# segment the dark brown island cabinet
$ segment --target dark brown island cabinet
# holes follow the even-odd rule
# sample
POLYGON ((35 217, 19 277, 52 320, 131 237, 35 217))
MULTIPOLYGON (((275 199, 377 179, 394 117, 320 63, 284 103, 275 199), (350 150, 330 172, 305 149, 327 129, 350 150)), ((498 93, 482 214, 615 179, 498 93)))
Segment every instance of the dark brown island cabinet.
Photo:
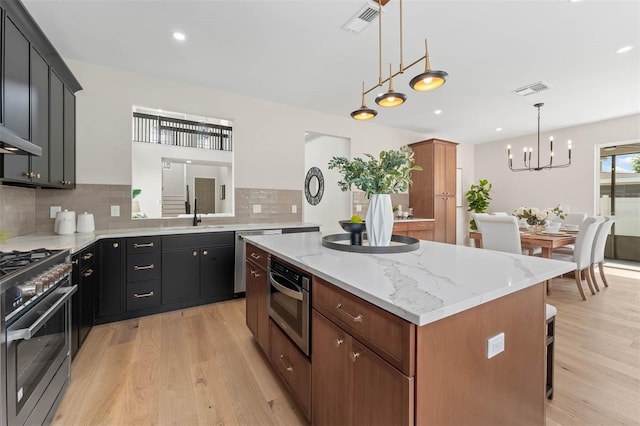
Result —
POLYGON ((277 373, 291 393, 301 412, 314 425, 467 425, 471 424, 516 425, 545 424, 545 381, 543 368, 509 368, 516 365, 540 365, 545 352, 543 310, 545 295, 544 282, 422 326, 418 326, 370 303, 317 276, 312 276, 311 357, 306 357, 264 310, 268 303, 266 270, 267 260, 272 254, 247 242, 247 325, 277 373), (487 360, 486 340, 497 329, 510 336, 510 350, 487 360), (505 324, 504 317, 513 319, 505 324))

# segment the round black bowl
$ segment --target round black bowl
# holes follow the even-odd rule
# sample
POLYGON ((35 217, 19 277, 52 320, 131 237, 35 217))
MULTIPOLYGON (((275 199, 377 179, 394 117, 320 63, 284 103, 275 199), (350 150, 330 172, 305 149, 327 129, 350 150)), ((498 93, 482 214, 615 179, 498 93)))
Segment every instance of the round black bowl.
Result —
POLYGON ((342 229, 351 234, 351 238, 350 239, 351 245, 362 245, 362 232, 366 230, 365 222, 355 223, 348 220, 342 220, 338 222, 341 225, 342 229))

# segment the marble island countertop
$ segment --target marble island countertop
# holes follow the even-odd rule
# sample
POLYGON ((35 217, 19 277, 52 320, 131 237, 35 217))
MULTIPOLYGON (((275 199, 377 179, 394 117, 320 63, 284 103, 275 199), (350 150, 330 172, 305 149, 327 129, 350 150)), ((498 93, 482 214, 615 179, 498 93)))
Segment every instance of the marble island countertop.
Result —
POLYGON ((269 229, 298 228, 319 226, 317 224, 303 223, 271 223, 249 224, 213 225, 162 227, 147 227, 104 230, 97 230, 92 233, 76 233, 68 235, 59 235, 52 233, 36 233, 12 238, 8 240, 7 244, 0 244, 0 251, 9 251, 13 250, 24 251, 40 248, 45 248, 53 250, 60 249, 68 249, 74 253, 103 238, 114 238, 146 236, 203 233, 210 232, 245 231, 269 229))
POLYGON ((420 241, 420 248, 414 252, 389 254, 368 254, 337 251, 322 246, 322 233, 311 233, 263 236, 252 236, 245 238, 261 248, 375 305, 419 326, 428 324, 544 281, 576 269, 574 263, 498 252, 462 246, 424 241, 420 241))

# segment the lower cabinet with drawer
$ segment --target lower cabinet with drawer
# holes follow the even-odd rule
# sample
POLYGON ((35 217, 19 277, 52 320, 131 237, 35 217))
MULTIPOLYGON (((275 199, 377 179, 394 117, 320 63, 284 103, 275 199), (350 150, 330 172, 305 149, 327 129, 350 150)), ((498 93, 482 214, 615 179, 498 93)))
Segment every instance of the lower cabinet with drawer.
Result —
POLYGON ((143 237, 127 238, 126 244, 127 248, 126 289, 125 293, 126 299, 125 306, 127 312, 148 308, 160 307, 161 301, 160 277, 161 271, 161 237, 153 236, 155 237, 143 237))
POLYGON ((72 255, 72 262, 73 266, 72 275, 73 284, 78 286, 78 290, 74 294, 72 298, 72 319, 71 342, 71 353, 73 358, 81 346, 94 324, 95 320, 95 303, 97 279, 96 244, 93 244, 72 255))
POLYGON ((414 424, 413 404, 415 391, 415 348, 411 342, 415 342, 415 326, 319 279, 314 276, 312 323, 312 425, 356 424, 379 425, 398 424, 409 425, 414 424))
POLYGON ((296 401, 307 419, 311 420, 311 362, 297 347, 280 329, 271 319, 269 322, 271 344, 270 349, 269 358, 274 368, 289 389, 293 397, 296 401))
POLYGON ((400 235, 412 237, 421 240, 434 241, 435 223, 433 220, 410 220, 408 221, 395 221, 393 228, 393 235, 400 235))
POLYGON ((161 304, 161 287, 159 278, 150 280, 135 282, 127 282, 126 303, 127 312, 129 311, 146 308, 156 307, 161 304))

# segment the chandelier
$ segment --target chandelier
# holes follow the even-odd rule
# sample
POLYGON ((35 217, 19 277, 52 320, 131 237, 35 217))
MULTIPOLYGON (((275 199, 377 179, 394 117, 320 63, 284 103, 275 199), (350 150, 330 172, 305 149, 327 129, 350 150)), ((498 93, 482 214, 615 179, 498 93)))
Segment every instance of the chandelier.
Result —
POLYGON ((365 99, 365 95, 382 86, 388 81, 389 84, 387 92, 377 95, 375 99, 376 104, 382 107, 393 107, 401 105, 406 101, 407 97, 404 93, 394 91, 393 78, 407 70, 425 59, 425 71, 415 76, 410 82, 410 87, 417 91, 425 92, 436 89, 443 85, 448 77, 447 73, 443 71, 431 70, 428 52, 427 42, 425 39, 425 55, 417 59, 409 65, 405 67, 403 61, 403 35, 402 24, 403 20, 402 9, 402 0, 399 1, 400 7, 400 59, 399 70, 393 74, 391 63, 389 66, 389 77, 383 80, 382 75, 382 6, 383 0, 376 0, 378 4, 378 37, 379 74, 378 83, 367 90, 365 90, 364 80, 362 86, 362 100, 361 107, 351 113, 351 117, 357 120, 368 120, 373 118, 377 115, 377 111, 366 106, 365 99))
POLYGON ((556 168, 565 168, 571 166, 571 148, 572 150, 571 140, 568 140, 568 162, 564 164, 553 164, 554 155, 553 146, 553 136, 550 136, 549 141, 550 146, 549 163, 546 165, 540 166, 540 109, 545 104, 541 103, 538 103, 534 105, 538 110, 537 147, 537 166, 532 165, 532 147, 524 148, 524 168, 513 168, 513 158, 511 152, 511 145, 507 145, 508 155, 508 165, 510 169, 515 172, 524 171, 537 171, 556 168))

